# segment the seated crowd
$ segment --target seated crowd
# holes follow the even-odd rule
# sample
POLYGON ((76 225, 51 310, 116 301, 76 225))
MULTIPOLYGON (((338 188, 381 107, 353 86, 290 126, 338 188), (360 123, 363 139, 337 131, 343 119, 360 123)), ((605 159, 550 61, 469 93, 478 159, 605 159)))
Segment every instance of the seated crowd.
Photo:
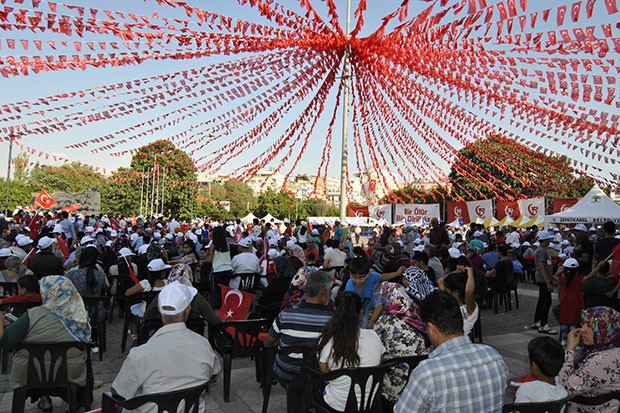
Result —
MULTIPOLYGON (((509 373, 502 357, 490 346, 472 343, 471 337, 481 310, 492 306, 493 295, 532 275, 540 288, 533 327, 542 333, 555 334, 548 321, 554 279, 560 284, 559 306, 554 311, 561 326, 560 341, 544 335, 532 340, 528 347, 530 374, 517 383, 515 403, 559 400, 577 395, 591 396, 620 389, 620 318, 617 295, 620 284, 607 261, 618 240, 614 223, 605 223, 601 239, 592 239, 586 226, 578 225, 568 231, 507 228, 493 232, 473 224, 467 231, 449 230, 434 218, 429 228, 374 228, 366 245, 360 244, 360 233, 336 221, 333 227, 298 220, 296 224, 255 221, 245 226, 238 222, 224 225, 199 220, 182 225, 174 219, 122 218, 112 230, 109 217, 41 217, 36 235, 24 223, 2 234, 0 261, 4 283, 16 283, 16 294, 6 294, 0 303, 33 302, 33 307, 22 313, 14 313, 16 320, 7 329, 0 325, 0 347, 11 348, 22 342, 85 341, 97 353, 99 345, 96 324, 110 316, 103 306, 87 310, 82 299, 96 296, 138 297, 132 308, 131 338, 134 345, 112 385, 112 394, 119 399, 186 388, 211 380, 221 369, 220 361, 209 340, 185 327, 188 319, 201 319, 215 329, 225 321, 215 312, 223 306, 221 285, 256 292, 256 305, 271 310, 260 315, 274 320, 263 341, 263 347, 309 347, 309 354, 276 355, 274 369, 279 378, 287 383, 287 411, 303 411, 306 396, 333 410, 344 411, 351 381, 345 375, 329 381, 309 380, 301 372, 306 362, 324 373, 345 368, 372 367, 406 355, 426 357, 411 371, 407 364, 395 363, 383 377, 382 396, 383 411, 502 411, 509 373), (164 325, 144 344, 137 346, 138 321, 160 319, 164 325), (143 293, 159 292, 149 305, 143 293)), ((85 386, 84 354, 74 354, 69 366, 69 380, 85 386)), ((24 384, 24 355, 18 351, 13 358, 12 386, 24 384)), ((619 403, 612 401, 603 406, 585 407, 569 402, 569 411, 615 411, 619 403)), ((53 403, 48 394, 40 394, 38 408, 50 412, 53 403)))

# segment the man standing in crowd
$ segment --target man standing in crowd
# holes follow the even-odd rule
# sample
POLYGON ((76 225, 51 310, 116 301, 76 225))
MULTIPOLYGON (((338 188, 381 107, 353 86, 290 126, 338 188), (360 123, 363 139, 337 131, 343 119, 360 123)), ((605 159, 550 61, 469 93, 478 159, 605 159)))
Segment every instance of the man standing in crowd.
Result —
POLYGON ((552 277, 553 273, 553 265, 551 257, 547 249, 553 237, 547 230, 538 231, 537 237, 540 245, 536 250, 534 255, 535 269, 535 278, 539 288, 539 292, 538 301, 536 306, 534 323, 532 327, 542 333, 553 334, 558 333, 549 327, 548 322, 548 315, 552 300, 551 294, 553 291, 552 277))
POLYGON ((438 218, 431 218, 431 228, 429 231, 429 242, 431 246, 435 248, 439 248, 442 246, 449 246, 450 242, 449 235, 444 225, 440 225, 438 218))
POLYGON ((508 378, 508 369, 501 356, 492 347, 480 344, 473 344, 468 337, 463 335, 463 319, 457 301, 448 292, 434 291, 420 303, 420 316, 426 327, 429 339, 434 349, 427 360, 422 361, 413 372, 394 409, 395 413, 435 411, 474 412, 501 412, 508 378))

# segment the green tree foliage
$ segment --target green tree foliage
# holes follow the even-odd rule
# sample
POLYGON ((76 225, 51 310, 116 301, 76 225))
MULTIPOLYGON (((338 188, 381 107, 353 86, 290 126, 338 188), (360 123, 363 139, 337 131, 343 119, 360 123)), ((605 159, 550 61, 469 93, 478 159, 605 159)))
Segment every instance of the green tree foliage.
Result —
POLYGON ((228 216, 235 217, 242 217, 248 214, 248 205, 256 204, 257 200, 253 193, 252 189, 246 184, 240 181, 234 180, 230 180, 222 183, 211 182, 210 199, 217 201, 229 201, 231 204, 228 216))
POLYGON ((404 203, 419 204, 440 203, 446 200, 451 200, 452 196, 448 187, 444 186, 435 186, 428 190, 414 186, 409 185, 397 190, 393 191, 382 199, 382 203, 404 203))
POLYGON ((29 172, 27 182, 35 191, 45 189, 48 193, 69 191, 72 192, 80 192, 96 188, 101 188, 103 181, 102 175, 95 171, 92 167, 84 165, 78 162, 68 164, 64 164, 59 167, 46 165, 42 165, 32 168, 29 172))
POLYGON ((193 160, 184 152, 176 148, 173 143, 163 140, 158 140, 150 144, 139 148, 132 158, 131 163, 131 168, 135 173, 135 179, 141 183, 143 173, 149 180, 155 203, 159 205, 158 209, 161 213, 161 203, 163 197, 163 214, 181 217, 190 217, 195 199, 196 185, 196 170, 193 160), (153 179, 155 179, 155 190, 153 190, 153 179))
POLYGON ((269 213, 275 217, 281 219, 285 217, 290 217, 294 216, 296 205, 296 201, 293 193, 289 191, 282 191, 276 192, 270 188, 265 191, 260 193, 258 197, 258 205, 252 208, 252 213, 258 217, 262 217, 269 213))
POLYGON ((28 156, 27 152, 21 152, 14 156, 12 160, 13 174, 13 181, 20 181, 25 182, 27 178, 29 170, 28 169, 28 156))
MULTIPOLYGON (((32 192, 36 191, 31 186, 24 182, 19 180, 11 180, 10 183, 8 208, 7 212, 12 213, 15 207, 19 206, 23 207, 30 206, 30 202, 32 197, 32 192)), ((0 178, 0 188, 2 188, 2 206, 1 210, 4 211, 6 198, 6 178, 0 178)))
POLYGON ((450 174, 450 183, 455 194, 464 199, 481 199, 488 198, 507 199, 544 196, 555 197, 581 197, 593 186, 593 180, 586 176, 578 176, 566 157, 547 156, 543 153, 531 149, 513 140, 499 136, 490 136, 486 139, 472 142, 460 150, 450 174))
POLYGON ((101 210, 114 215, 132 216, 137 214, 140 206, 140 193, 141 189, 140 182, 136 179, 127 179, 127 176, 132 176, 133 170, 129 168, 125 168, 121 167, 108 178, 103 184, 102 189, 101 210))

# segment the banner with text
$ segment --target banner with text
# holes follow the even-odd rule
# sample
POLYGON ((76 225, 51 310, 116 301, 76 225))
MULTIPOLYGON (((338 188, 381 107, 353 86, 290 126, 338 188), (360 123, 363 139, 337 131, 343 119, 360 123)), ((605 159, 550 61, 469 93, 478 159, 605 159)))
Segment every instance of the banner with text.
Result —
POLYGON ((487 200, 471 201, 466 201, 469 218, 469 223, 477 220, 480 222, 485 221, 493 216, 493 208, 492 199, 487 200))
POLYGON ((380 220, 385 220, 388 224, 392 224, 392 205, 388 204, 389 205, 384 205, 368 206, 368 216, 375 219, 380 220))
POLYGON ((573 205, 577 203, 578 199, 572 198, 553 198, 553 202, 554 206, 553 209, 553 213, 558 213, 563 211, 573 206, 573 205))
POLYGON ((458 219, 466 223, 470 222, 466 201, 455 202, 449 201, 446 203, 447 211, 447 222, 450 223, 458 219))
POLYGON ((503 218, 508 217, 514 221, 518 219, 521 215, 520 214, 519 206, 517 201, 497 201, 497 219, 501 221, 503 218))
POLYGON ((538 198, 534 198, 518 200, 519 210, 522 217, 527 220, 531 220, 538 216, 545 217, 545 197, 540 197, 538 198))
POLYGON ((440 211, 439 204, 402 204, 398 205, 395 205, 395 216, 394 223, 406 222, 418 225, 423 223, 428 224, 432 218, 440 219, 440 211))

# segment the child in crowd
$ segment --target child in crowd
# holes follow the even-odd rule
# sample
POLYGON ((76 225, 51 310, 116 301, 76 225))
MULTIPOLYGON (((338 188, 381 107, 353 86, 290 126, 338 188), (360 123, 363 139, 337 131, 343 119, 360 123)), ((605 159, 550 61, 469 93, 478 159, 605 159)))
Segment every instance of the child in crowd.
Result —
POLYGON ((581 321, 581 313, 584 308, 584 300, 582 292, 582 283, 583 277, 579 272, 579 264, 577 260, 573 258, 567 258, 555 274, 553 278, 560 282, 559 299, 560 304, 559 317, 559 321, 561 325, 561 342, 564 347, 567 342, 567 337, 569 332, 576 328, 581 321))
POLYGON ((550 337, 543 336, 532 339, 528 345, 529 363, 531 375, 537 380, 527 382, 520 384, 515 397, 515 403, 520 403, 545 402, 559 400, 568 396, 566 389, 557 382, 556 378, 564 362, 564 350, 558 341, 550 337))

